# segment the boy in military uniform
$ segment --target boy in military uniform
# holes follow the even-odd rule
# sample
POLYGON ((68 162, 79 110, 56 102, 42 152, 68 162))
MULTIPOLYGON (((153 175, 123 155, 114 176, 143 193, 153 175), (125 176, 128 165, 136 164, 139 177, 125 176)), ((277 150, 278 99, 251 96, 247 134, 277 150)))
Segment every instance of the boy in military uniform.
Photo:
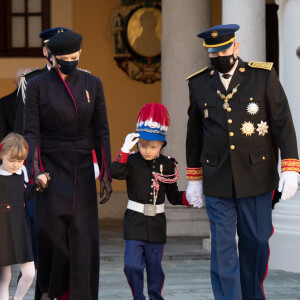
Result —
POLYGON ((163 300, 161 293, 165 277, 162 268, 161 263, 166 236, 166 220, 164 212, 165 194, 172 205, 189 205, 183 192, 178 191, 177 183, 178 175, 177 161, 159 153, 166 144, 166 135, 169 124, 169 115, 167 109, 164 105, 155 103, 148 103, 141 110, 138 117, 136 133, 128 134, 124 144, 112 165, 112 177, 121 180, 126 179, 128 195, 129 199, 124 219, 124 238, 126 242, 126 247, 124 261, 124 271, 132 291, 134 300, 145 300, 143 289, 144 280, 143 276, 145 267, 147 272, 148 294, 151 300, 163 300), (137 142, 139 151, 135 153, 128 153, 137 142))
POLYGON ((269 252, 268 241, 273 231, 271 216, 272 208, 272 194, 277 187, 282 193, 281 199, 286 200, 295 194, 298 184, 298 173, 300 169, 295 131, 287 99, 271 62, 243 62, 239 56, 239 44, 235 38, 235 33, 240 27, 235 24, 215 26, 197 36, 204 39, 203 45, 207 48, 212 67, 204 69, 188 77, 190 97, 189 116, 186 145, 188 189, 187 187, 187 198, 191 205, 202 206, 204 192, 207 212, 210 220, 211 236, 211 281, 216 300, 236 300, 265 299, 263 284, 267 271, 269 252), (272 134, 281 152, 281 172, 279 180, 276 162, 272 147, 272 134), (236 247, 236 231, 239 238, 238 246, 239 256, 236 247))

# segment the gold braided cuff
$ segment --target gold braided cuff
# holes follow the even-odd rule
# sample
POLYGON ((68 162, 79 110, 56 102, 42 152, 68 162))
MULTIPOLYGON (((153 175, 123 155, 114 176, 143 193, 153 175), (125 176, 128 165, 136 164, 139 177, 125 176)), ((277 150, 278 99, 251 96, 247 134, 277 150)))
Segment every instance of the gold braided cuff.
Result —
POLYGON ((290 171, 300 172, 300 161, 296 159, 283 159, 281 162, 281 172, 290 171))
POLYGON ((202 180, 203 178, 203 176, 202 167, 197 167, 199 168, 187 168, 186 172, 186 176, 187 180, 202 180))

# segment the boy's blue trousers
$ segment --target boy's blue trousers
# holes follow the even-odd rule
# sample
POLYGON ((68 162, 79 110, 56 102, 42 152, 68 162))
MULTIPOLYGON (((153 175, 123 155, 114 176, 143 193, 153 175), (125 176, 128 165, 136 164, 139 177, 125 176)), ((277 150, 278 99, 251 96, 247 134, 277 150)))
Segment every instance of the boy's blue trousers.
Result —
POLYGON ((163 287, 165 277, 163 272, 161 263, 163 255, 164 244, 160 244, 133 240, 126 240, 126 246, 124 258, 124 272, 127 278, 129 286, 130 286, 134 300, 144 300, 146 299, 143 292, 144 288, 144 270, 146 267, 147 278, 148 294, 150 300, 164 300, 161 294, 163 287))

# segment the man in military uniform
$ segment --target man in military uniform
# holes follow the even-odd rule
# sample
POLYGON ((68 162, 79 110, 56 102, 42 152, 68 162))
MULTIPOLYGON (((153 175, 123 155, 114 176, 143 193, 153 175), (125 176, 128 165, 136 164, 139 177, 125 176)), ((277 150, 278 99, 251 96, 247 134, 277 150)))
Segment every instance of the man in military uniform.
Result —
POLYGON ((16 114, 18 95, 18 87, 21 79, 21 75, 25 72, 29 70, 29 68, 22 68, 17 71, 14 81, 16 88, 13 92, 6 96, 0 99, 0 141, 9 133, 14 131, 14 127, 16 114))
POLYGON ((295 131, 287 99, 271 63, 253 62, 245 63, 239 56, 239 44, 235 38, 235 32, 240 28, 237 24, 215 26, 197 36, 204 39, 203 45, 207 48, 212 67, 204 69, 188 77, 190 97, 189 115, 186 145, 188 186, 187 191, 187 200, 195 206, 201 207, 205 193, 206 209, 210 220, 211 236, 211 279, 215 300, 236 300, 265 299, 263 284, 267 271, 269 252, 268 241, 273 231, 271 216, 271 203, 273 191, 278 188, 282 193, 281 199, 286 200, 295 194, 298 184, 297 176, 300 169, 295 131), (273 135, 281 153, 281 174, 279 178, 271 140, 273 135), (238 246, 239 256, 237 255, 236 232, 239 238, 238 246))

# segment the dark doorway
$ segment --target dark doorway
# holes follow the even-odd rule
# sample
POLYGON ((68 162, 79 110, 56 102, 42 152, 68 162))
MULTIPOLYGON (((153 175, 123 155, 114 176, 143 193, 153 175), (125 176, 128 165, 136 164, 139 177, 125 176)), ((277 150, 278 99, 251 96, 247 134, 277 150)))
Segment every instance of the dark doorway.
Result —
POLYGON ((279 6, 275 4, 266 4, 266 59, 268 62, 272 62, 274 63, 274 67, 278 75, 279 71, 280 73, 279 66, 279 48, 278 27, 278 18, 277 13, 279 6))

